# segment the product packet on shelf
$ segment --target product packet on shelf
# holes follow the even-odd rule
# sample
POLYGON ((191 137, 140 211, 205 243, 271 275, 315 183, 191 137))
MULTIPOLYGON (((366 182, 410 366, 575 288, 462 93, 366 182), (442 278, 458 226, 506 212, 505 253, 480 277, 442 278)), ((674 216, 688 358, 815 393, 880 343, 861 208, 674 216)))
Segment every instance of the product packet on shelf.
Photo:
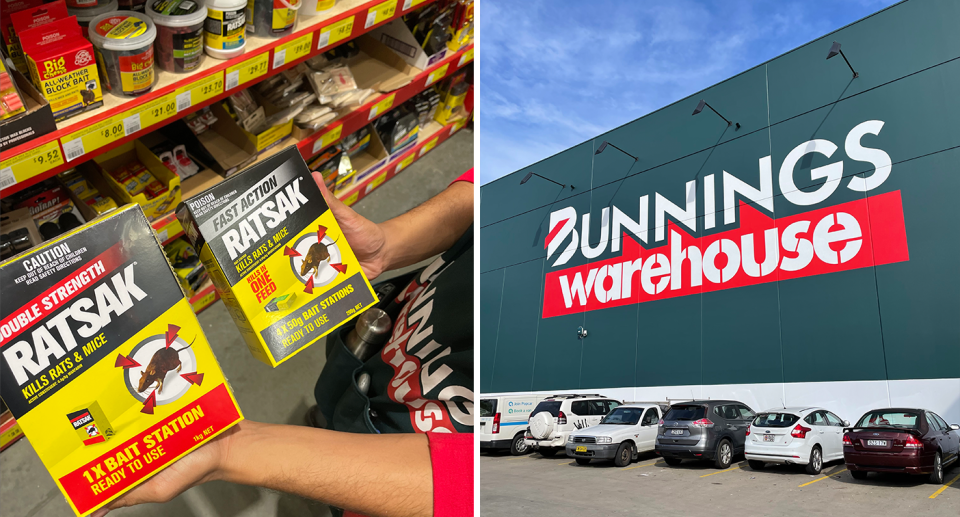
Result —
POLYGON ((6 303, 0 304, 0 394, 73 510, 80 516, 88 515, 243 419, 232 392, 153 231, 138 205, 132 204, 0 263, 0 282, 6 303))
POLYGON ((339 226, 296 147, 292 146, 182 203, 177 210, 177 216, 252 353, 258 360, 275 367, 353 318, 378 300, 339 226))

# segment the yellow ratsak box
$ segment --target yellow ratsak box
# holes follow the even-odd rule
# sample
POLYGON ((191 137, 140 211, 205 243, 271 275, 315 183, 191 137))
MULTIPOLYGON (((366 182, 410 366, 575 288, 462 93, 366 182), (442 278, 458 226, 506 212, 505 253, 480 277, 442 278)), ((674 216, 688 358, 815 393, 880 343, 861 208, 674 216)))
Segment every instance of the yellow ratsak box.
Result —
POLYGON ((129 205, 1 263, 0 282, 5 302, 0 306, 0 394, 76 514, 86 516, 243 419, 242 414, 154 233, 138 205, 129 205))
POLYGON ((266 364, 276 366, 354 317, 378 300, 296 147, 290 147, 180 204, 177 215, 253 355, 266 364))

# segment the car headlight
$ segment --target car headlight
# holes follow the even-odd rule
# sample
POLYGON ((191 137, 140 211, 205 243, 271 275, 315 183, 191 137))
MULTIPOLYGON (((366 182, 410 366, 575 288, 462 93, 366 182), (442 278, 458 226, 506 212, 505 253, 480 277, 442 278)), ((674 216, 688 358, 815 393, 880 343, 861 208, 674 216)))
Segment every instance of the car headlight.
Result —
POLYGON ((567 443, 572 443, 574 438, 574 436, 573 435, 569 435, 567 439, 567 443))
POLYGON ((596 438, 596 442, 599 444, 607 444, 612 443, 612 437, 606 436, 600 436, 596 438))

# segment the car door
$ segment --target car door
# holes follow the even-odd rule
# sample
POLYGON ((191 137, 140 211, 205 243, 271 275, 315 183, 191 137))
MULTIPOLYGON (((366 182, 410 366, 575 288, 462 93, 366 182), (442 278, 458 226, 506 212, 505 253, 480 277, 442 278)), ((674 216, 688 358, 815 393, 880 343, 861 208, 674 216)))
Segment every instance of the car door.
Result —
POLYGON ((643 415, 640 421, 637 440, 639 452, 653 450, 655 447, 655 442, 658 430, 658 426, 661 416, 657 408, 648 408, 643 415))
POLYGON ((940 444, 942 449, 945 453, 943 460, 944 463, 953 462, 960 454, 960 435, 952 430, 948 424, 938 415, 934 413, 928 412, 928 421, 935 420, 941 433, 940 444))
POLYGON ((811 432, 816 438, 817 443, 819 443, 821 447, 822 458, 832 457, 835 451, 832 447, 832 442, 828 439, 832 434, 832 429, 830 429, 824 411, 819 410, 811 413, 804 419, 804 423, 812 428, 811 432))
POLYGON ((739 411, 734 404, 721 404, 714 407, 714 414, 720 421, 714 425, 720 424, 724 430, 723 435, 728 436, 732 443, 736 452, 742 450, 745 444, 745 428, 742 428, 741 418, 739 411))
POLYGON ((609 405, 606 400, 592 400, 587 402, 589 409, 589 415, 588 417, 589 425, 594 426, 599 424, 599 423, 608 412, 609 405))
POLYGON ((941 417, 937 414, 934 415, 946 429, 947 436, 950 438, 954 446, 954 457, 960 460, 960 430, 956 430, 952 429, 948 423, 941 417))
POLYGON ((840 417, 828 411, 824 411, 825 417, 829 425, 829 429, 826 435, 826 438, 823 443, 829 443, 831 450, 835 451, 830 456, 826 451, 826 444, 824 447, 824 460, 826 461, 838 459, 842 459, 843 455, 843 422, 840 417))
POLYGON ((597 424, 592 423, 590 412, 592 411, 588 401, 580 400, 573 400, 570 405, 570 413, 567 417, 568 426, 573 426, 573 430, 579 431, 597 424))

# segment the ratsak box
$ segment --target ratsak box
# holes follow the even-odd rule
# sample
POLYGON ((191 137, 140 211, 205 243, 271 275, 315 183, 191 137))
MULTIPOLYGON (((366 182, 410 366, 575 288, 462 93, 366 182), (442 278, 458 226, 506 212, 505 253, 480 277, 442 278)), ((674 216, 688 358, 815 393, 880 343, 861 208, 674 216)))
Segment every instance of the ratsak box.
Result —
POLYGON ((243 419, 216 359, 150 225, 138 205, 129 205, 1 263, 0 278, 4 300, 0 308, 0 394, 76 514, 89 514, 243 419))
POLYGON ((196 249, 215 286, 254 356, 261 361, 275 367, 357 315, 378 300, 296 147, 291 147, 185 201, 178 207, 177 216, 196 249))

